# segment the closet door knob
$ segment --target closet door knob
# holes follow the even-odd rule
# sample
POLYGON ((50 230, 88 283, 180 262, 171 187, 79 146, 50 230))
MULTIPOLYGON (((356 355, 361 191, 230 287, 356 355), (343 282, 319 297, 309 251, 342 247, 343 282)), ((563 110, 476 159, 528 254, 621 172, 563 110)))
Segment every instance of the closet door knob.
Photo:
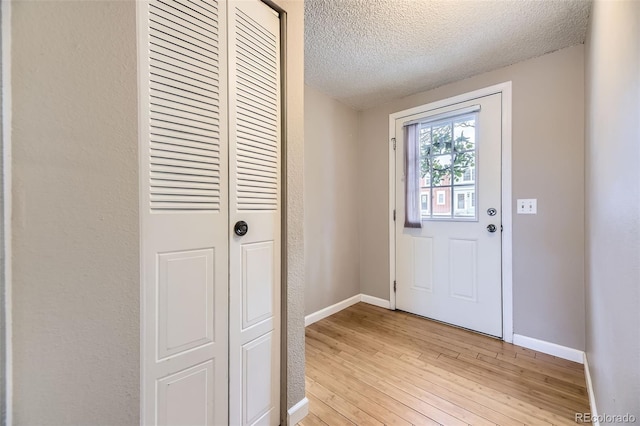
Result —
POLYGON ((244 236, 248 231, 248 226, 247 222, 243 221, 239 221, 235 224, 234 229, 234 231, 236 235, 240 236, 244 236))

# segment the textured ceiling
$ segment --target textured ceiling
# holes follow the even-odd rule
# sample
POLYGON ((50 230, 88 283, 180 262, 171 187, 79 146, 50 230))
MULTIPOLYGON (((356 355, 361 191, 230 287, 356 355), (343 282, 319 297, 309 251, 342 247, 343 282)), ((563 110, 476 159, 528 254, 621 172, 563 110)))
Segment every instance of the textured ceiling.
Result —
POLYGON ((590 6, 589 0, 305 0, 305 82, 324 93, 358 109, 366 109, 379 103, 436 87, 563 48, 584 42, 590 6))

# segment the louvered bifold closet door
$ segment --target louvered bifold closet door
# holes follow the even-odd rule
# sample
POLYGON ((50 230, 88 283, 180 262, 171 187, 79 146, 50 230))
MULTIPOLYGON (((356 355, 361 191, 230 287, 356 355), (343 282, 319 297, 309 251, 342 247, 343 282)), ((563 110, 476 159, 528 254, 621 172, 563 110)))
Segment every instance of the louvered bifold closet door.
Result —
POLYGON ((228 200, 226 3, 212 0, 154 0, 138 3, 140 130, 140 160, 143 353, 142 413, 144 425, 222 425, 228 422, 228 200))
POLYGON ((230 218, 232 224, 242 220, 248 223, 248 232, 243 236, 231 235, 230 245, 230 425, 279 425, 280 333, 280 256, 281 188, 280 23, 279 14, 258 0, 229 1, 229 124, 230 218))

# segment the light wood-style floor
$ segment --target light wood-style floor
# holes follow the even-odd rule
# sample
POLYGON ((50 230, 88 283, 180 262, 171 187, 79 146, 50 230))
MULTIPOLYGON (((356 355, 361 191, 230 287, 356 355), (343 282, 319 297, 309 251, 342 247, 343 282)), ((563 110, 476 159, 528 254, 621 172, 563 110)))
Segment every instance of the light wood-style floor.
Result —
POLYGON ((306 386, 310 407, 310 414, 299 424, 303 426, 324 425, 483 425, 555 425, 574 424, 574 413, 589 411, 583 366, 575 363, 398 311, 391 311, 362 303, 357 304, 306 328, 306 386))

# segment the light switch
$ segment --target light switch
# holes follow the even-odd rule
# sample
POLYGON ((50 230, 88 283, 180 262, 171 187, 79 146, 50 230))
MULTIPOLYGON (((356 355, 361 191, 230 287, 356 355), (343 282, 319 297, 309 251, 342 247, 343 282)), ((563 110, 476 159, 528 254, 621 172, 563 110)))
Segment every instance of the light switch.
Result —
POLYGON ((537 214, 537 199, 517 199, 517 214, 537 214))

